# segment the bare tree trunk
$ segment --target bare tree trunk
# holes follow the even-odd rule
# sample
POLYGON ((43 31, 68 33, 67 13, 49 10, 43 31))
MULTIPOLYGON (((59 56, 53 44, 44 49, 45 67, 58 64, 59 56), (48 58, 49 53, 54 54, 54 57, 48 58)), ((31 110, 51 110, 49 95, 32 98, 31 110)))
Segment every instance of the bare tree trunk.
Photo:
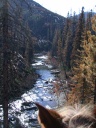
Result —
POLYGON ((96 80, 95 78, 95 83, 94 94, 94 104, 96 104, 96 80))
POLYGON ((86 82, 84 77, 83 79, 83 83, 82 90, 81 94, 82 92, 81 96, 82 95, 81 99, 81 103, 84 104, 85 102, 85 94, 84 90, 86 90, 86 82))
POLYGON ((8 85, 9 87, 8 74, 9 74, 8 71, 8 65, 9 61, 8 63, 9 59, 9 48, 8 44, 9 46, 8 41, 8 1, 7 0, 3 0, 3 5, 4 3, 3 10, 3 114, 4 124, 4 128, 8 128, 8 87, 9 89, 8 85))

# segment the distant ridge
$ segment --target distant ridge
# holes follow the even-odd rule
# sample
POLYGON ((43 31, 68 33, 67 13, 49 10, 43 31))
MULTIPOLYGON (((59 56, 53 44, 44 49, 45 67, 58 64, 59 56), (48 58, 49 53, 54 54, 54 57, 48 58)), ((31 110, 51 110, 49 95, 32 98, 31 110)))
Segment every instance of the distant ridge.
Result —
POLYGON ((28 23, 34 35, 35 36, 39 39, 43 39, 47 40, 52 41, 54 32, 57 27, 58 27, 62 28, 64 24, 66 18, 63 18, 65 17, 59 15, 59 14, 54 13, 43 7, 39 4, 36 2, 32 0, 27 0, 28 4, 29 4, 31 9, 30 10, 29 12, 28 9, 28 8, 24 6, 25 12, 24 10, 25 14, 24 12, 25 18, 25 20, 28 20, 28 23))

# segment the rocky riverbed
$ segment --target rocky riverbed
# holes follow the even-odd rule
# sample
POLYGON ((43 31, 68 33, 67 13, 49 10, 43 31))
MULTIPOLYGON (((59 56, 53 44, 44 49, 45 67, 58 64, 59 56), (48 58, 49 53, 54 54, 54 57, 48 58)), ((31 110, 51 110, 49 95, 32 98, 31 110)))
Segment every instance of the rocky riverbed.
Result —
MULTIPOLYGON (((53 82, 56 81, 57 78, 55 74, 55 69, 54 71, 52 65, 47 64, 46 61, 48 58, 48 56, 47 55, 37 54, 36 53, 34 63, 32 65, 36 70, 37 74, 40 76, 37 80, 33 88, 33 84, 31 89, 30 90, 25 92, 20 98, 14 101, 9 104, 9 115, 10 127, 15 128, 25 128, 23 127, 30 128, 38 128, 40 127, 38 123, 37 118, 38 110, 34 103, 35 102, 37 102, 48 108, 54 108, 58 107, 58 98, 56 94, 53 89, 54 87, 53 82)), ((60 93, 59 97, 61 102, 64 100, 64 93, 60 93)), ((0 109, 0 113, 1 119, 2 121, 2 106, 0 109)), ((56 74, 60 72, 56 70, 56 74)))

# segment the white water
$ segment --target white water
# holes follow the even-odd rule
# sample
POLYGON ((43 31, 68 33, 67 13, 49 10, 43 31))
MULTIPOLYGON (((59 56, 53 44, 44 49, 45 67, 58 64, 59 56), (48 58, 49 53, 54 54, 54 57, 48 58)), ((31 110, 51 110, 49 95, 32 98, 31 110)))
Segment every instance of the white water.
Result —
POLYGON ((31 108, 35 106, 32 102, 37 102, 48 108, 53 108, 57 106, 56 97, 55 93, 54 95, 53 93, 53 89, 52 91, 53 85, 52 81, 56 80, 55 79, 55 77, 52 73, 51 75, 50 65, 46 64, 46 62, 45 62, 48 58, 48 56, 44 55, 39 55, 41 56, 37 56, 37 57, 34 64, 31 65, 35 68, 36 68, 36 72, 40 75, 40 78, 37 79, 36 83, 35 83, 33 88, 22 95, 21 98, 11 103, 10 104, 10 113, 14 113, 11 115, 15 115, 19 118, 22 123, 28 128, 31 128, 34 124, 35 126, 34 121, 29 122, 30 119, 36 119, 37 117, 37 115, 38 111, 33 110, 35 109, 29 110, 23 110, 22 112, 22 107, 23 109, 30 108, 31 108), (28 106, 25 106, 21 104, 25 103, 27 102, 32 103, 28 106), (16 113, 20 113, 16 115, 16 113))
MULTIPOLYGON (((9 112, 10 118, 12 123, 16 125, 17 124, 16 119, 17 117, 21 123, 28 128, 41 128, 38 126, 39 127, 35 126, 39 123, 37 123, 37 118, 38 110, 36 108, 35 104, 33 104, 33 102, 37 102, 48 108, 55 108, 59 105, 58 104, 57 100, 58 101, 57 97, 55 93, 53 93, 53 81, 55 81, 56 77, 51 71, 52 66, 48 64, 46 64, 46 60, 48 59, 48 56, 44 55, 38 55, 40 54, 36 55, 35 63, 31 65, 35 68, 36 68, 36 73, 40 75, 40 79, 39 77, 34 85, 34 87, 22 95, 21 98, 16 100, 11 103, 10 102, 9 112)), ((18 126, 14 127, 13 125, 13 128, 19 128, 18 126)), ((64 100, 64 93, 62 99, 64 100)), ((0 114, 2 117, 2 110, 0 114)))

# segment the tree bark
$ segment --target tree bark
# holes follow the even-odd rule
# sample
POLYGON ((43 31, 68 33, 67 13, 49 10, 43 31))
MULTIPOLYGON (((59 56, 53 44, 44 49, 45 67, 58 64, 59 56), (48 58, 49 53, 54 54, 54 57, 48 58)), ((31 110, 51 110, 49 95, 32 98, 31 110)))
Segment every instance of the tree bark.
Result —
POLYGON ((3 119, 4 121, 3 122, 4 128, 8 128, 8 90, 9 86, 8 75, 9 74, 8 71, 9 55, 9 48, 8 44, 9 46, 8 41, 8 1, 7 0, 3 0, 3 24, 2 22, 3 26, 3 119))
POLYGON ((96 104, 96 80, 95 78, 95 83, 94 94, 94 104, 96 104))

